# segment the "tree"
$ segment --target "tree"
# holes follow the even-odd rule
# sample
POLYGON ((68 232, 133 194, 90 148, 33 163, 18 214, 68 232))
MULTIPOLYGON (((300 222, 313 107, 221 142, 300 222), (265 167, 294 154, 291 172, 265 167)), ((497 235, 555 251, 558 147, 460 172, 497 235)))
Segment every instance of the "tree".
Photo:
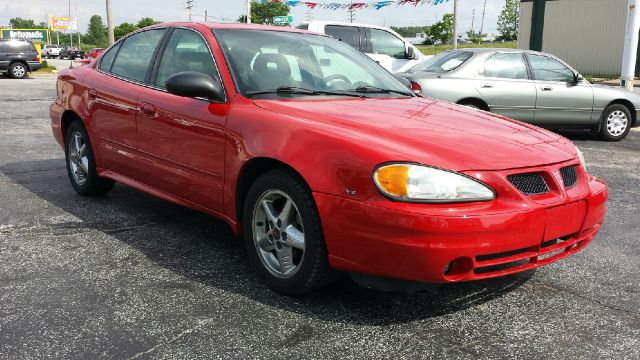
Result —
POLYGON ((440 40, 443 44, 452 39, 453 35, 453 14, 444 14, 442 20, 437 22, 428 28, 428 34, 431 38, 435 40, 440 40))
POLYGON ((108 47, 108 40, 107 29, 99 15, 94 15, 90 18, 87 32, 84 37, 83 42, 87 44, 92 44, 98 47, 108 47))
POLYGON ((144 18, 142 18, 137 24, 137 28, 141 28, 149 26, 156 24, 161 23, 161 21, 157 21, 152 18, 146 17, 144 18))
POLYGON ((134 24, 129 23, 125 22, 120 24, 115 27, 114 28, 114 32, 115 40, 117 40, 126 35, 138 29, 134 24))
MULTIPOLYGON (((290 11, 290 7, 284 3, 278 2, 269 2, 265 3, 255 2, 251 2, 251 22, 258 24, 273 24, 273 16, 287 16, 290 11)), ((238 22, 246 22, 246 16, 243 15, 239 17, 238 22)))
POLYGON ((12 28, 21 29, 29 29, 38 28, 38 27, 32 19, 23 19, 19 17, 15 17, 17 18, 11 18, 9 21, 12 28))
POLYGON ((498 18, 497 25, 498 30, 501 35, 501 39, 509 41, 517 40, 518 27, 519 21, 519 0, 506 0, 505 5, 502 10, 498 18))

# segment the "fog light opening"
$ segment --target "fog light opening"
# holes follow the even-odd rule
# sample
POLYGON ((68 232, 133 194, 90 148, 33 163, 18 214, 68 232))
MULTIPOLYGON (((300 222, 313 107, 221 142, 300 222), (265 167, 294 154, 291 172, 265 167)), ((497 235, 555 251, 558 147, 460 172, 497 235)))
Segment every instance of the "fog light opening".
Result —
POLYGON ((446 265, 443 269, 443 276, 448 280, 456 280, 463 277, 467 274, 473 270, 473 263, 471 259, 467 257, 461 257, 455 259, 446 265))

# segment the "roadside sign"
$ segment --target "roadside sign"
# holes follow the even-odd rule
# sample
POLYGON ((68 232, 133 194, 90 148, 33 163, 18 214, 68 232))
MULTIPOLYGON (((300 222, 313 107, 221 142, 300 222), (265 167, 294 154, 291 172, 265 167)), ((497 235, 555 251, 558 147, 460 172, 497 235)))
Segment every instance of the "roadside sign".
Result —
POLYGON ((48 43, 48 33, 46 29, 0 29, 0 38, 9 39, 23 39, 30 40, 37 43, 48 43))
POLYGON ((274 16, 273 19, 273 23, 276 24, 285 24, 293 22, 293 17, 291 16, 274 16))
POLYGON ((49 25, 52 31, 78 31, 78 23, 77 18, 73 17, 62 17, 50 16, 49 21, 49 25))

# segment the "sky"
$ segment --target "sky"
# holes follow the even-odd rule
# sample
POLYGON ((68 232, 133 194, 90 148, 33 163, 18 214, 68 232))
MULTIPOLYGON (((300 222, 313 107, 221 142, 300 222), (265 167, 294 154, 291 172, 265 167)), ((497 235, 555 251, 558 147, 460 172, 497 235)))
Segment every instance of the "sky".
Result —
MULTIPOLYGON (((412 5, 390 6, 378 10, 366 9, 356 11, 356 22, 388 26, 408 26, 429 25, 441 18, 443 14, 453 11, 453 0, 440 5, 420 5, 416 7, 412 5)), ((137 23, 140 18, 147 17, 165 21, 183 21, 188 19, 188 12, 185 8, 186 4, 185 0, 112 0, 112 8, 114 26, 123 22, 137 23)), ((0 25, 7 25, 10 18, 19 17, 36 20, 36 23, 46 20, 47 15, 67 16, 69 12, 69 0, 33 0, 9 1, 1 0, 0 5, 0 25)), ((194 21, 204 20, 204 10, 208 11, 209 20, 224 22, 233 21, 246 11, 246 0, 194 0, 192 12, 194 21)), ((475 10, 474 28, 479 31, 484 0, 459 0, 458 5, 459 32, 464 33, 471 28, 474 8, 475 10)), ((76 12, 76 2, 78 7, 78 15, 81 31, 85 33, 88 20, 94 14, 100 15, 106 24, 106 13, 105 0, 70 0, 72 17, 76 12)), ((348 21, 347 10, 324 10, 318 9, 310 10, 303 6, 293 7, 290 14, 294 17, 294 26, 310 17, 314 20, 348 21)), ((486 6, 484 32, 496 33, 496 23, 498 15, 506 0, 486 0, 486 6)), ((315 0, 319 2, 350 2, 347 0, 315 0)), ((372 0, 357 0, 367 2, 372 0)))

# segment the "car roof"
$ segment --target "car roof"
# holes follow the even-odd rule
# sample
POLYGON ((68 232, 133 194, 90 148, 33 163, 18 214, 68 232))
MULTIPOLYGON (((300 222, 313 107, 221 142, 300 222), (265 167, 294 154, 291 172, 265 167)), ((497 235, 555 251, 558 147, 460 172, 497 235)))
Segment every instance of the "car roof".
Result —
MULTIPOLYGON (((454 51, 463 51, 471 52, 479 54, 484 53, 492 53, 496 52, 509 53, 524 53, 533 54, 548 55, 548 54, 536 51, 523 49, 509 48, 459 48, 454 51)), ((452 49, 447 51, 453 51, 452 49)))
POLYGON ((199 22, 167 22, 165 23, 157 24, 149 27, 149 28, 158 27, 167 27, 165 26, 178 27, 182 26, 189 27, 196 25, 203 25, 214 30, 230 29, 245 30, 253 30, 274 31, 298 33, 304 33, 316 35, 323 35, 315 32, 288 27, 256 24, 234 23, 199 22))

